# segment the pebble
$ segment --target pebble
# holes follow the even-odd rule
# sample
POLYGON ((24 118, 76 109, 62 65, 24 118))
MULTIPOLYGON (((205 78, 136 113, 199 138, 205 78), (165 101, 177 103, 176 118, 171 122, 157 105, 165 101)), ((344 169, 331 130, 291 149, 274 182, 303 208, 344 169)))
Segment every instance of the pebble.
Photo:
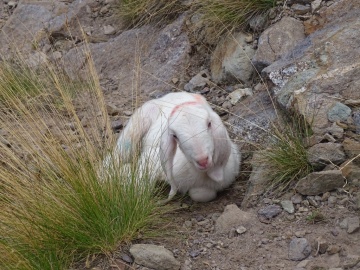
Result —
POLYGON ((295 204, 300 204, 302 201, 302 195, 301 195, 298 193, 296 194, 291 197, 291 201, 295 204))
POLYGON ((328 199, 328 204, 334 205, 336 202, 337 201, 337 197, 333 196, 329 196, 328 199))
POLYGON ((106 35, 110 35, 115 34, 116 30, 113 26, 109 25, 105 25, 103 28, 105 36, 106 35))
POLYGON ((328 250, 327 248, 327 253, 330 255, 332 255, 340 252, 340 247, 337 245, 329 245, 328 250))
POLYGON ((315 207, 318 208, 319 206, 318 202, 316 201, 314 197, 310 196, 309 195, 307 199, 310 205, 315 207))
POLYGON ((295 238, 290 242, 289 249, 289 253, 288 255, 290 260, 296 261, 300 261, 305 259, 310 255, 311 251, 311 246, 306 238, 295 238))
POLYGON ((306 231, 304 230, 300 230, 302 231, 297 231, 295 232, 295 236, 299 238, 303 238, 306 234, 306 231))
POLYGON ((258 212, 258 214, 268 219, 274 218, 275 217, 281 213, 282 211, 281 207, 279 205, 275 205, 273 204, 260 209, 258 212))
POLYGON ((360 226, 360 218, 358 217, 348 217, 347 220, 347 233, 349 233, 350 234, 358 231, 360 226))
POLYGON ((326 192, 322 195, 321 200, 322 201, 327 201, 331 194, 330 192, 326 192))
POLYGON ((248 230, 243 226, 240 226, 236 228, 236 231, 239 235, 244 233, 248 230))
POLYGON ((311 12, 311 7, 309 6, 307 6, 299 4, 295 4, 291 6, 291 8, 295 13, 295 14, 299 15, 303 15, 309 12, 310 10, 311 12))
POLYGON ((123 122, 120 120, 115 120, 111 122, 111 127, 113 131, 117 131, 123 128, 123 122))
POLYGON ((127 110, 125 111, 123 111, 123 113, 124 115, 129 117, 130 116, 133 114, 131 111, 127 110))
POLYGON ((320 236, 316 239, 317 245, 317 252, 321 254, 324 254, 327 250, 329 246, 329 242, 328 244, 327 240, 320 236))
POLYGON ((295 211, 294 205, 293 205, 292 201, 288 200, 284 200, 280 202, 280 203, 284 210, 290 214, 293 214, 295 211))

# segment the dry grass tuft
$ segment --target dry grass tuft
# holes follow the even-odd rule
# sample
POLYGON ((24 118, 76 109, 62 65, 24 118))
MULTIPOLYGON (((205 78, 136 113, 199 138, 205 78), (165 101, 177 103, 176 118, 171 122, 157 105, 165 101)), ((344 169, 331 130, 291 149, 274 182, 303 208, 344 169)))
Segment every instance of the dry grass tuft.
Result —
POLYGON ((157 205, 157 194, 154 184, 147 180, 146 175, 140 180, 136 169, 129 174, 121 163, 114 163, 105 174, 100 175, 103 157, 112 147, 114 139, 110 127, 105 104, 91 57, 87 54, 89 58, 88 78, 73 82, 66 77, 58 65, 48 62, 36 68, 29 68, 18 54, 14 65, 7 62, 0 62, 0 129, 0 269, 68 269, 73 262, 92 254, 112 252, 120 243, 126 242, 143 233, 158 219, 161 212, 157 205), (84 126, 82 122, 84 112, 90 121, 84 126), (82 110, 73 104, 81 104, 82 110))
POLYGON ((311 135, 311 130, 303 117, 297 115, 289 117, 291 122, 285 122, 279 127, 274 125, 272 138, 275 140, 265 149, 259 151, 260 158, 254 162, 264 165, 269 174, 268 188, 268 192, 278 195, 285 191, 294 184, 298 180, 313 171, 313 169, 307 158, 306 143, 307 138, 311 135))
POLYGON ((186 10, 186 6, 184 6, 180 0, 118 0, 117 7, 117 12, 122 20, 127 26, 132 27, 137 27, 148 24, 153 23, 159 23, 174 19, 175 18, 184 11, 186 10))
POLYGON ((269 9, 275 6, 277 1, 275 0, 208 0, 204 0, 197 3, 199 7, 199 12, 205 15, 204 17, 208 24, 213 26, 219 29, 219 35, 225 32, 230 32, 237 28, 239 28, 243 26, 254 16, 266 13, 269 9))

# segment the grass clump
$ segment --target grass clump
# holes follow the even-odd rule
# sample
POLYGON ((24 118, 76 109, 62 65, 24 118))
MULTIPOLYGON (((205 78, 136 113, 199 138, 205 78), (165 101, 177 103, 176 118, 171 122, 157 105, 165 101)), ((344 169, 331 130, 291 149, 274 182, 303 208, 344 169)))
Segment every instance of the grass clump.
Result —
POLYGON ((117 12, 122 20, 127 26, 134 27, 138 27, 146 24, 153 23, 161 23, 159 22, 170 20, 176 17, 183 12, 187 8, 180 2, 183 2, 179 0, 117 0, 117 12))
POLYGON ((307 222, 313 224, 321 222, 323 222, 327 219, 326 218, 320 211, 316 210, 314 211, 312 211, 306 218, 307 222))
POLYGON ((269 175, 268 186, 268 192, 280 193, 286 190, 298 180, 313 171, 313 168, 309 162, 307 157, 306 142, 307 138, 311 134, 311 130, 303 117, 299 116, 293 116, 290 123, 286 123, 282 128, 274 127, 273 132, 274 141, 266 149, 259 151, 259 157, 257 161, 265 167, 269 175))
MULTIPOLYGON (((85 84, 70 81, 49 62, 40 67, 38 81, 33 81, 31 77, 26 77, 29 83, 1 84, 0 141, 0 269, 67 269, 75 262, 91 254, 108 253, 114 250, 120 244, 131 240, 144 232, 159 219, 160 212, 157 202, 157 193, 153 182, 147 180, 147 174, 140 179, 137 167, 130 172, 119 161, 106 168, 106 173, 101 169, 103 157, 111 147, 114 140, 111 130, 104 100, 95 70, 90 60, 85 84), (37 92, 32 93, 34 99, 30 103, 21 93, 27 93, 35 84, 37 92), (80 112, 92 120, 86 125, 82 124, 80 112), (47 94, 50 85, 57 98, 47 94), (81 104, 83 109, 79 110, 74 104, 81 104), (61 97, 61 109, 57 104, 61 97)), ((11 82, 17 80, 18 72, 1 73, 1 80, 11 82)))
POLYGON ((6 99, 6 95, 12 95, 24 99, 28 98, 33 97, 40 94, 39 87, 41 84, 37 76, 29 67, 22 65, 14 63, 8 62, 2 62, 0 65, 0 101, 4 101, 6 99))
POLYGON ((225 30, 230 32, 234 29, 242 26, 246 23, 253 17, 264 13, 276 5, 277 0, 204 0, 198 2, 199 8, 199 12, 203 14, 205 19, 209 24, 214 26, 219 30, 219 34, 223 33, 225 30))

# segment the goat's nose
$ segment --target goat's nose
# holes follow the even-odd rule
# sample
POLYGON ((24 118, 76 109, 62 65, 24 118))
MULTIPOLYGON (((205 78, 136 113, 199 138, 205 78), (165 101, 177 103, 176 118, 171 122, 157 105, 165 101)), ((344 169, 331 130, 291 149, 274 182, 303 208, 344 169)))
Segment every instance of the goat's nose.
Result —
POLYGON ((204 158, 200 160, 197 161, 198 164, 202 167, 207 167, 208 165, 208 157, 207 157, 205 158, 204 158))

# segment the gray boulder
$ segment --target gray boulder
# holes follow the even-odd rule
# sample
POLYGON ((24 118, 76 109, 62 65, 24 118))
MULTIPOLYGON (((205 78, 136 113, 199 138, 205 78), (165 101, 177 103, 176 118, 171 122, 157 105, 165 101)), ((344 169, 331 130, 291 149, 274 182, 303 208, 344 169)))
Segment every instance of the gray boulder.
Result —
MULTIPOLYGON (((190 45, 187 35, 181 31, 184 21, 184 17, 181 17, 163 29, 159 29, 154 26, 146 26, 122 32, 121 34, 105 43, 98 43, 89 45, 95 65, 96 69, 100 75, 100 83, 109 89, 116 90, 117 94, 124 98, 128 97, 130 101, 133 94, 131 90, 134 84, 138 84, 137 92, 148 95, 156 90, 165 92, 174 77, 181 78, 185 70, 185 65, 189 57, 190 45)), ((84 47, 71 49, 64 57, 64 62, 68 63, 65 67, 66 73, 73 79, 87 77, 89 72, 86 55, 83 53, 84 47)))
POLYGON ((239 80, 245 83, 249 83, 254 70, 254 69, 251 63, 251 59, 255 52, 251 45, 247 44, 246 39, 247 35, 240 32, 233 35, 229 35, 223 38, 218 44, 213 53, 211 57, 211 63, 210 63, 212 79, 217 83, 225 81, 239 80))
POLYGON ((341 188, 344 184, 344 179, 340 170, 330 170, 328 171, 314 172, 299 180, 296 186, 296 191, 303 195, 317 195, 325 193, 325 192, 333 190, 337 188, 341 188))
POLYGON ((175 259, 172 253, 168 250, 161 246, 154 245, 150 244, 135 244, 130 247, 130 251, 131 255, 135 258, 135 263, 140 264, 140 265, 154 269, 163 270, 175 270, 180 269, 180 262, 175 259))
POLYGON ((229 233, 232 228, 236 228, 240 226, 240 225, 245 227, 248 228, 255 222, 255 218, 251 213, 245 212, 239 209, 235 204, 230 204, 232 205, 227 205, 224 210, 224 211, 216 221, 215 225, 215 229, 217 233, 229 233))
POLYGON ((308 149, 307 152, 308 158, 308 162, 316 168, 320 168, 320 169, 324 168, 327 164, 334 164, 339 165, 343 162, 345 161, 345 153, 344 153, 342 145, 338 143, 334 143, 328 142, 330 143, 322 143, 316 144, 308 149))
POLYGON ((257 70, 261 71, 264 67, 268 66, 280 58, 294 48, 296 44, 303 40, 305 37, 304 31, 304 27, 301 21, 295 19, 290 17, 284 17, 278 22, 273 25, 264 31, 259 38, 258 49, 253 57, 252 61, 257 70))
POLYGON ((305 39, 296 45, 290 53, 263 70, 263 75, 270 79, 274 85, 272 89, 278 102, 283 108, 296 111, 305 117, 315 133, 321 135, 326 133, 326 129, 337 119, 341 120, 346 118, 349 114, 349 109, 342 106, 336 105, 340 99, 344 105, 349 100, 360 100, 360 94, 358 90, 360 83, 360 49, 358 45, 360 41, 360 2, 356 0, 340 0, 327 9, 325 21, 322 31, 317 31, 311 34, 305 39))

